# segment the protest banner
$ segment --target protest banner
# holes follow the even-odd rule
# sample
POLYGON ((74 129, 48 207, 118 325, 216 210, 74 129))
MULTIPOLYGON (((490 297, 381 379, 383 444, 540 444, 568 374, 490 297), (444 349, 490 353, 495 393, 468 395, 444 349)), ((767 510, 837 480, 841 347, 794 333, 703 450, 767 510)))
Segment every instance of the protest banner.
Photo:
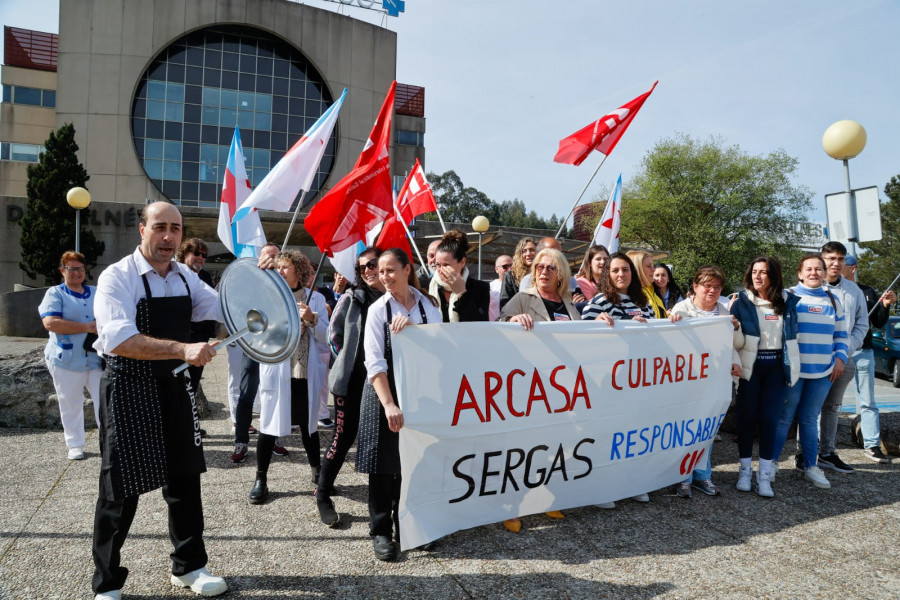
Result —
POLYGON ((402 549, 412 548, 459 530, 525 515, 618 500, 678 483, 703 462, 731 399, 732 327, 729 317, 670 321, 616 322, 614 328, 599 322, 537 323, 531 332, 514 323, 457 323, 408 327, 392 338, 397 393, 404 416, 400 447, 403 478, 399 513, 402 549))

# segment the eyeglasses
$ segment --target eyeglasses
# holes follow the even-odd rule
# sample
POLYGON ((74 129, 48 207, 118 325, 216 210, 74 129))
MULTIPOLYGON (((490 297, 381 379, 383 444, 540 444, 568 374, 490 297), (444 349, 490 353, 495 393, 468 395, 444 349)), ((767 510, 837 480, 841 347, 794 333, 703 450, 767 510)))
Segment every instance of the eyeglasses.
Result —
POLYGON ((77 267, 73 267, 65 266, 64 268, 67 272, 72 273, 81 273, 85 272, 85 267, 83 266, 77 267))
POLYGON ((505 271, 510 269, 512 266, 512 264, 510 263, 508 264, 503 264, 499 265, 500 268, 505 271))
POLYGON ((360 263, 359 266, 361 272, 377 269, 377 260, 372 260, 366 263, 360 263))
POLYGON ((558 268, 556 265, 548 264, 535 264, 535 270, 538 274, 545 271, 550 274, 554 274, 558 272, 558 268))

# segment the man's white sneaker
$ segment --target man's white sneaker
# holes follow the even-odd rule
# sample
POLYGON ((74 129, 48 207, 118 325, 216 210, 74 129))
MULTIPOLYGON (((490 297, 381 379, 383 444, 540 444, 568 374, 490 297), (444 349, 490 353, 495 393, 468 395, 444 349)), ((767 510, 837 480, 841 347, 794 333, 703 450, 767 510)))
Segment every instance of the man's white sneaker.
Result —
POLYGON ((121 590, 114 590, 96 594, 94 600, 121 600, 121 590))
POLYGON ((739 471, 738 480, 735 485, 735 486, 738 491, 747 492, 751 491, 752 483, 752 477, 753 473, 752 466, 740 466, 739 471))
POLYGON ((640 494, 630 497, 635 501, 641 503, 646 503, 650 502, 650 499, 649 494, 645 493, 641 494, 640 494))
POLYGON ((757 471, 756 478, 757 490, 757 494, 762 497, 773 498, 775 495, 772 489, 770 479, 770 472, 757 471))
POLYGON ((171 575, 171 581, 172 585, 182 587, 190 587, 192 591, 203 596, 217 596, 227 591, 228 587, 224 579, 213 575, 204 567, 181 576, 171 575))
POLYGON ((815 487, 823 489, 830 489, 831 485, 825 476, 821 468, 814 466, 804 470, 804 478, 811 482, 815 487))
POLYGON ((616 503, 614 502, 604 502, 606 503, 601 503, 594 505, 597 507, 602 509, 611 510, 616 508, 616 503))
POLYGON ((85 457, 82 447, 73 447, 68 449, 68 453, 67 456, 69 460, 83 460, 85 457))

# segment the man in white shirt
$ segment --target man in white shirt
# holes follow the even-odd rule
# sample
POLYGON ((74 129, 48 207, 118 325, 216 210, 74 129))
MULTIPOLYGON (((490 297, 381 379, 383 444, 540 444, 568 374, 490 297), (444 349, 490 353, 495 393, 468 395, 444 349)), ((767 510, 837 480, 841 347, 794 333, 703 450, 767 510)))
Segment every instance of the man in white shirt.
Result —
POLYGON ((216 352, 208 342, 190 343, 190 321, 222 320, 216 291, 204 284, 190 267, 173 261, 182 239, 182 216, 174 205, 158 201, 145 207, 139 227, 141 242, 135 252, 107 268, 99 277, 95 305, 98 339, 94 346, 107 360, 101 387, 101 454, 100 491, 95 511, 93 542, 94 571, 92 586, 96 600, 119 600, 128 571, 120 565, 120 553, 133 520, 141 494, 160 488, 168 506, 169 534, 173 544, 171 583, 210 597, 227 591, 225 579, 211 575, 205 566, 208 559, 204 545, 200 474, 206 470, 197 410, 186 374, 173 375, 171 371, 183 361, 199 367, 208 363, 216 352))
POLYGON ((499 305, 500 293, 504 276, 507 271, 512 267, 513 261, 512 257, 508 255, 500 255, 495 262, 495 271, 498 277, 490 282, 490 293, 489 320, 494 321, 499 317, 500 311, 499 305))

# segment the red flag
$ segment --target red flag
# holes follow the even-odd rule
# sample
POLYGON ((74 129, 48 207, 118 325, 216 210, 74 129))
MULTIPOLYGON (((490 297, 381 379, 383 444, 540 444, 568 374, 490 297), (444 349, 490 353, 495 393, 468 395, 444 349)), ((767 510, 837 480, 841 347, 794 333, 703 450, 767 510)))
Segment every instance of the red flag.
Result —
POLYGON ((404 250, 408 256, 411 262, 413 262, 411 247, 402 222, 397 217, 395 212, 385 220, 384 225, 374 245, 383 251, 395 247, 404 250))
POLYGON ((390 172, 389 149, 391 122, 394 105, 396 81, 394 81, 382 106, 366 144, 354 168, 323 197, 318 201, 304 221, 304 225, 321 251, 330 255, 354 245, 360 241, 365 241, 367 233, 393 212, 393 197, 390 172))
POLYGON ((653 84, 650 90, 602 117, 589 125, 560 141, 558 151, 554 158, 555 162, 567 164, 580 165, 592 151, 596 150, 605 155, 610 154, 629 125, 646 100, 656 87, 658 81, 653 84))
POLYGON ((426 178, 418 159, 414 165, 398 195, 397 202, 397 207, 402 219, 407 223, 417 216, 429 212, 436 212, 438 208, 431 187, 426 178))

